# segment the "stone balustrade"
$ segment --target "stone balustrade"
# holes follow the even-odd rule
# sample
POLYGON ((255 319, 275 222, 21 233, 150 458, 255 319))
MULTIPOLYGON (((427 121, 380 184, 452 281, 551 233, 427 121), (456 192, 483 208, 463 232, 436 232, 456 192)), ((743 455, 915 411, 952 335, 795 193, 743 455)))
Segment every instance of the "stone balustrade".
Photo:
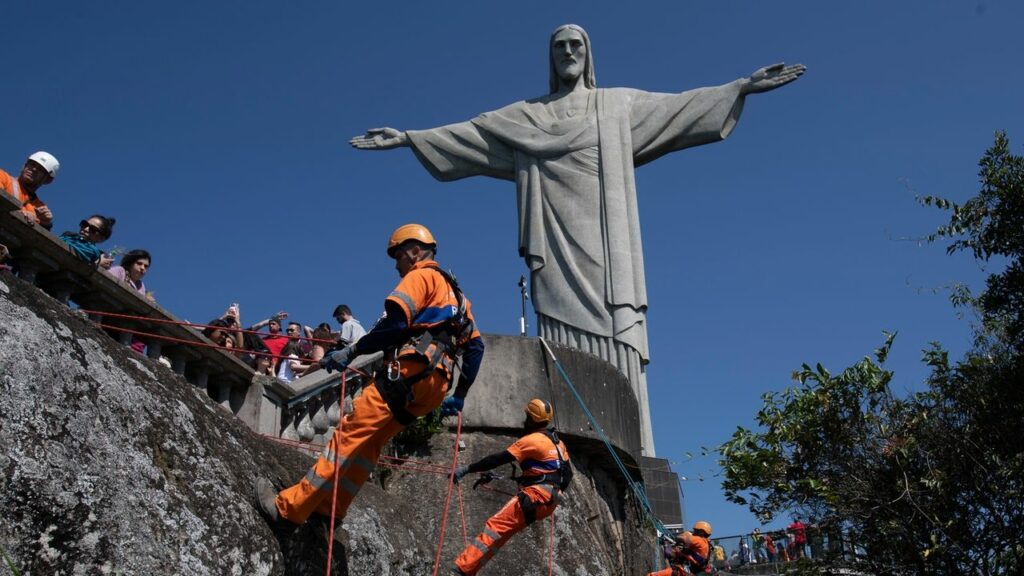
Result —
MULTIPOLYGON (((6 245, 17 262, 18 274, 22 280, 32 283, 63 303, 72 302, 84 310, 122 314, 178 322, 178 318, 133 290, 128 289, 107 272, 79 259, 59 238, 41 227, 26 221, 17 210, 18 206, 9 195, 0 194, 0 242, 6 245)), ((236 357, 214 348, 202 347, 214 345, 198 330, 178 324, 92 315, 93 320, 104 325, 169 338, 176 341, 142 335, 136 336, 147 344, 147 356, 154 359, 164 356, 170 360, 172 369, 194 385, 204 389, 225 408, 236 408, 252 378, 253 370, 236 357)), ((118 332, 112 328, 107 331, 128 345, 134 336, 129 332, 118 332)))
MULTIPOLYGON (((340 401, 341 375, 320 370, 287 383, 272 376, 254 376, 247 395, 236 415, 256 432, 289 440, 325 444, 336 428, 342 413, 340 401)), ((382 353, 360 356, 350 366, 361 372, 372 374, 382 367, 382 353)), ((367 383, 367 378, 350 370, 346 379, 346 406, 351 407, 351 400, 367 383)))

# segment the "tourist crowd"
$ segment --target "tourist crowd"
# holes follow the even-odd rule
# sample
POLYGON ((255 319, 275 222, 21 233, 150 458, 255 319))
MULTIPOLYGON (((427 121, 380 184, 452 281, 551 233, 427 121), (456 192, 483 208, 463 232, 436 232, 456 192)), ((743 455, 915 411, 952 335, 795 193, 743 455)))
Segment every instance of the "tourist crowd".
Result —
POLYGON ((804 559, 838 558, 855 552, 844 545, 841 532, 834 526, 820 522, 811 517, 806 524, 798 517, 783 530, 762 531, 756 527, 751 534, 736 537, 716 539, 711 542, 711 563, 716 569, 726 571, 750 564, 788 562, 804 559), (727 547, 732 550, 727 553, 727 547))

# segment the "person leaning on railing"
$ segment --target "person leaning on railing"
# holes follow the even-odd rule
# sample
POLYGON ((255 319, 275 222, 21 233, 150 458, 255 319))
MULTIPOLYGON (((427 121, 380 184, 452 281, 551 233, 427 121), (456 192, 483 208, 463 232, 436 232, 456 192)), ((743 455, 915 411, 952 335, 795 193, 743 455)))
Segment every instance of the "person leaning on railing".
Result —
POLYGON ((81 259, 92 264, 99 265, 103 254, 97 245, 111 238, 113 227, 116 222, 115 218, 95 214, 80 222, 80 228, 78 232, 67 231, 61 234, 60 239, 81 259))
POLYGON ((320 369, 319 361, 325 356, 328 350, 328 341, 332 340, 332 334, 329 323, 321 323, 317 328, 312 331, 311 336, 312 348, 309 359, 311 364, 298 376, 304 376, 312 373, 320 369))
MULTIPOLYGON (((125 253, 121 260, 120 265, 111 267, 109 273, 121 282, 123 286, 129 290, 136 292, 150 301, 154 300, 151 292, 147 292, 143 279, 149 270, 152 259, 147 250, 137 249, 125 253)), ((145 351, 146 345, 144 341, 133 334, 130 348, 141 354, 145 351)))
POLYGON ((109 273, 124 284, 127 288, 138 293, 151 301, 155 300, 151 292, 147 291, 142 279, 147 274, 152 262, 152 257, 148 251, 141 249, 134 249, 124 254, 119 265, 110 268, 109 273))
POLYGON ((21 212, 27 221, 38 224, 49 231, 53 227, 53 215, 49 208, 37 195, 37 190, 53 181, 59 169, 59 163, 54 156, 44 151, 40 151, 29 156, 17 178, 0 169, 0 189, 12 197, 21 204, 21 212))

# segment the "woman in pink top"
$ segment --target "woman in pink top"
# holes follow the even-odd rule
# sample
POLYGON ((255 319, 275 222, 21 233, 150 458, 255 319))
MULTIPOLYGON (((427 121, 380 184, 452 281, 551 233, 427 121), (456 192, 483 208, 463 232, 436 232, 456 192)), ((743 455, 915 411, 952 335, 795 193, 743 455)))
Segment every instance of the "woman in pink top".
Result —
POLYGON ((111 275, 124 283, 128 288, 138 292, 142 295, 152 298, 148 296, 143 282, 143 278, 147 273, 151 265, 152 259, 147 250, 137 249, 128 252, 123 256, 120 265, 111 267, 109 271, 111 275))
MULTIPOLYGON (((149 270, 152 259, 147 250, 137 249, 128 252, 122 257, 120 265, 109 268, 109 273, 120 281, 129 289, 137 292, 141 295, 152 301, 153 297, 147 291, 143 282, 143 278, 149 270)), ((140 338, 133 337, 130 347, 140 354, 144 352, 146 345, 140 338)))

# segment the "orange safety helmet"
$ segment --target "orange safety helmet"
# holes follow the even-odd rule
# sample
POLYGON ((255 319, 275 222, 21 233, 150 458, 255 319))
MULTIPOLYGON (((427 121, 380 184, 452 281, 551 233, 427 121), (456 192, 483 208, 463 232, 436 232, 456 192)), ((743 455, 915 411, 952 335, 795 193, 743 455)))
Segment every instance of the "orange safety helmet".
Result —
POLYGON ((682 531, 676 534, 675 539, 677 543, 689 546, 690 542, 691 544, 692 536, 691 532, 687 531, 682 531))
POLYGON ((394 259, 394 252, 399 246, 408 241, 416 241, 429 246, 436 252, 437 244, 431 232, 424 226, 419 224, 411 223, 399 227, 391 235, 388 243, 387 254, 394 259))
POLYGON ((530 422, 535 424, 550 423, 553 418, 553 409, 549 403, 540 399, 532 399, 527 405, 525 409, 527 417, 530 422))
POLYGON ((712 533, 712 526, 707 522, 702 520, 696 522, 693 527, 693 533, 703 532, 705 536, 710 536, 712 533))

